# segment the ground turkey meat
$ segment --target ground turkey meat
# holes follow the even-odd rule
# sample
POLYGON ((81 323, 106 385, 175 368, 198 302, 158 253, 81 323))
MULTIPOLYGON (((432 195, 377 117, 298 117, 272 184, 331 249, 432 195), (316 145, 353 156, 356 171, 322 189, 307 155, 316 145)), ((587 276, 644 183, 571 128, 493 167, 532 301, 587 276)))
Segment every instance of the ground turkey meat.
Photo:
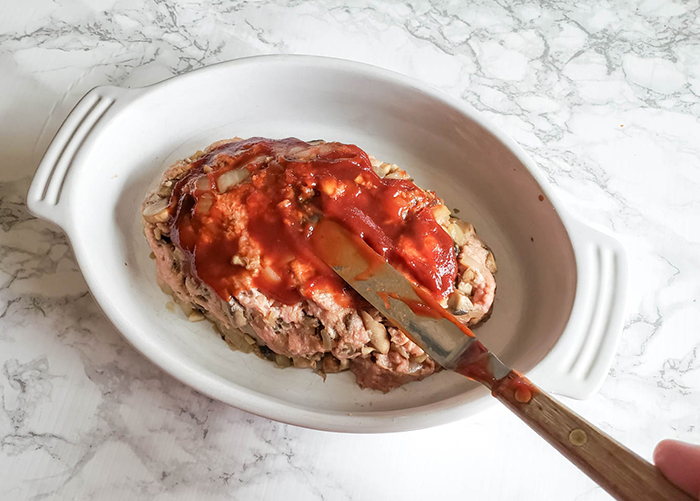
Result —
POLYGON ((172 296, 192 322, 208 319, 231 348, 264 357, 283 367, 310 368, 323 375, 350 369, 360 386, 386 392, 412 381, 420 380, 441 369, 432 359, 338 277, 309 250, 308 239, 320 218, 331 218, 365 240, 391 264, 427 289, 437 301, 466 325, 474 325, 488 318, 494 301, 496 264, 492 253, 477 236, 473 226, 456 218, 434 193, 417 187, 406 173, 396 165, 377 161, 356 146, 318 141, 306 142, 295 139, 234 138, 216 143, 186 159, 176 162, 165 171, 157 187, 147 195, 142 208, 144 231, 156 262, 158 280, 163 290, 172 296))

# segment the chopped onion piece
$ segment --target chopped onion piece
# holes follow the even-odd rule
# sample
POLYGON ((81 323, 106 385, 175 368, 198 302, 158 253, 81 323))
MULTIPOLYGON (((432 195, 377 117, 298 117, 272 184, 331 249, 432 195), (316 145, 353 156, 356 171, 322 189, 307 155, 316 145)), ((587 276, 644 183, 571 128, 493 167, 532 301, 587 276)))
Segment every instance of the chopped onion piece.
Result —
POLYGON ((196 189, 198 190, 205 191, 209 191, 211 188, 211 184, 208 176, 202 176, 196 180, 196 189))
POLYGON ((406 350, 403 346, 395 346, 394 348, 396 352, 398 352, 403 358, 407 359, 411 358, 410 357, 406 350))
POLYGON ((495 259, 492 252, 489 251, 487 257, 485 261, 485 264, 487 268, 491 273, 495 273, 497 272, 497 268, 496 264, 495 259))
POLYGON ((283 368, 288 367, 292 364, 292 363, 291 359, 285 356, 277 354, 275 357, 275 361, 277 365, 283 368))
POLYGON ((250 172, 245 168, 237 168, 223 173, 216 180, 218 191, 223 194, 227 192, 231 188, 239 184, 245 180, 250 176, 250 172))
POLYGON ((461 247, 467 244, 467 237, 459 224, 452 223, 448 226, 447 230, 453 240, 457 245, 461 247))
POLYGON ((207 192, 202 195, 198 200, 196 205, 196 209, 197 213, 204 214, 208 214, 213 204, 214 200, 213 196, 207 192))
POLYGON ((321 337, 322 337, 324 349, 329 352, 333 347, 333 342, 329 328, 323 328, 320 332, 321 337))
POLYGON ((160 198, 155 202, 150 204, 145 207, 142 214, 145 220, 152 223, 164 222, 168 220, 169 214, 168 209, 169 199, 165 198, 160 198))
POLYGON ((423 354, 416 357, 411 361, 414 362, 417 364, 421 364, 427 359, 428 355, 425 353, 423 353, 423 354))
POLYGON ((366 311, 359 311, 365 327, 370 333, 370 342, 380 353, 385 354, 389 353, 390 345, 389 337, 388 335, 385 326, 371 317, 366 311))
POLYGON ((193 310, 188 316, 189 321, 192 322, 197 322, 201 321, 205 319, 205 315, 200 312, 196 310, 193 310))
POLYGON ((439 205, 432 210, 434 216, 436 220, 441 226, 445 227, 449 223, 450 215, 450 210, 444 205, 439 205))
POLYGON ((311 360, 301 357, 293 357, 292 361, 294 366, 294 367, 301 368, 310 368, 314 366, 314 362, 311 360))
POLYGON ((279 282, 281 281, 281 277, 275 272, 273 268, 269 266, 264 266, 261 271, 265 276, 268 279, 273 282, 279 282))

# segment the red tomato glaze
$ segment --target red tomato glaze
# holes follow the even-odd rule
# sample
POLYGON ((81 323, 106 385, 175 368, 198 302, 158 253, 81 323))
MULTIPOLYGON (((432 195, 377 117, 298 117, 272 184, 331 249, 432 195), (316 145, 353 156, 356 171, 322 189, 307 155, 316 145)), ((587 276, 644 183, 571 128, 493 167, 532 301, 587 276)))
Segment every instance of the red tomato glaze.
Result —
POLYGON ((274 140, 254 138, 222 145, 197 160, 185 176, 177 182, 171 197, 171 234, 173 241, 188 257, 192 273, 209 285, 225 300, 242 290, 254 288, 285 304, 292 304, 321 292, 332 292, 340 303, 352 304, 349 287, 314 254, 308 241, 315 224, 323 217, 333 220, 361 238, 390 263, 428 290, 435 299, 442 299, 451 293, 457 272, 457 265, 452 239, 436 221, 431 209, 441 203, 434 194, 422 190, 409 180, 380 178, 375 172, 366 153, 356 146, 337 143, 311 145, 297 139, 274 140), (249 177, 243 182, 220 192, 219 177, 235 169, 247 169, 249 177), (256 266, 245 267, 245 261, 255 261, 256 266), (232 260, 236 255, 243 256, 244 262, 232 260))

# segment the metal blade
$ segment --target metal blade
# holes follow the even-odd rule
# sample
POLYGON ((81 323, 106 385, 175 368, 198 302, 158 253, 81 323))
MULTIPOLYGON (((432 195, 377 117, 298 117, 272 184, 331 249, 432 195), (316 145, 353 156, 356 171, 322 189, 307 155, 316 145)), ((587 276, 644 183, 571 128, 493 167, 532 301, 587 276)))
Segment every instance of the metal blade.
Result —
MULTIPOLYGON (((421 304, 425 301, 417 294, 412 283, 402 274, 390 265, 364 242, 334 223, 322 221, 313 232, 312 239, 317 255, 383 315, 404 331, 412 341, 419 346, 444 368, 453 369, 476 360, 485 357, 487 368, 496 380, 508 374, 510 370, 473 337, 469 336, 458 325, 444 317, 436 318, 432 316, 420 315, 413 311, 409 305, 421 304)), ((490 381, 480 381, 488 386, 490 381)))
POLYGON ((407 301, 421 302, 421 298, 416 294, 411 283, 399 272, 388 264, 384 264, 378 269, 373 271, 372 276, 364 280, 356 280, 366 270, 355 267, 351 265, 332 266, 334 270, 350 285, 383 315, 405 330, 407 335, 439 364, 446 368, 453 368, 459 358, 476 339, 467 335, 453 323, 443 318, 439 319, 416 315, 408 305, 407 301))

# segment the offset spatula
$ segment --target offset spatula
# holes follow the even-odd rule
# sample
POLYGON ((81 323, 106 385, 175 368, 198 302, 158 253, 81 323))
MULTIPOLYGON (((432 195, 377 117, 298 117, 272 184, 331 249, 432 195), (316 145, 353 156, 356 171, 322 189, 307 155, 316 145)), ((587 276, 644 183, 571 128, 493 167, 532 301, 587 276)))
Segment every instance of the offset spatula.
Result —
POLYGON ((494 396, 616 499, 628 501, 692 500, 692 498, 667 480, 659 470, 555 400, 524 377, 506 366, 477 340, 471 331, 460 323, 430 297, 425 291, 414 285, 360 239, 330 220, 322 220, 315 229, 311 238, 316 254, 327 264, 335 270, 347 283, 444 368, 460 373, 487 386, 494 396))

